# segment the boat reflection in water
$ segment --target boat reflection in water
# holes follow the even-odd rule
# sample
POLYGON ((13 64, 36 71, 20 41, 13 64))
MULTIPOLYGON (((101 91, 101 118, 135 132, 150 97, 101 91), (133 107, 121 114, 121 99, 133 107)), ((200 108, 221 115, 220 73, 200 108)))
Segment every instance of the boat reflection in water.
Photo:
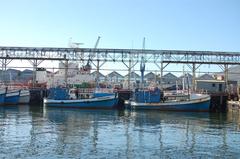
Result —
POLYGON ((235 114, 218 114, 195 112, 172 112, 150 111, 106 110, 93 110, 73 108, 68 109, 51 107, 17 106, 2 106, 0 109, 0 130, 1 158, 12 158, 98 158, 187 158, 219 158, 223 156, 226 158, 238 158, 240 155, 240 149, 239 145, 240 141, 239 117, 235 114))
POLYGON ((199 157, 228 156, 240 155, 240 152, 229 152, 228 150, 232 144, 237 144, 240 140, 240 132, 237 132, 238 135, 233 135, 236 133, 228 130, 229 129, 226 123, 227 115, 223 114, 219 118, 219 114, 215 114, 198 112, 174 112, 144 111, 93 110, 65 109, 48 108, 44 111, 44 116, 53 122, 58 125, 64 126, 68 133, 64 132, 66 138, 65 141, 70 139, 76 144, 81 144, 81 153, 86 153, 89 158, 93 157, 96 155, 102 157, 109 155, 113 157, 117 155, 133 158, 164 156, 173 156, 183 158, 191 156, 192 157, 199 157), (73 136, 79 136, 76 138, 73 136), (89 152, 95 152, 92 154, 89 152))

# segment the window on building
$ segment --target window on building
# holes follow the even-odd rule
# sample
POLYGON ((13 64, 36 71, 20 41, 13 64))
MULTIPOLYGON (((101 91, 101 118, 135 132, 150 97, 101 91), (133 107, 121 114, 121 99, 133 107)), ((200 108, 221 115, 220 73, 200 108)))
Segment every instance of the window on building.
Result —
POLYGON ((212 87, 215 87, 215 83, 214 84, 213 82, 212 87))

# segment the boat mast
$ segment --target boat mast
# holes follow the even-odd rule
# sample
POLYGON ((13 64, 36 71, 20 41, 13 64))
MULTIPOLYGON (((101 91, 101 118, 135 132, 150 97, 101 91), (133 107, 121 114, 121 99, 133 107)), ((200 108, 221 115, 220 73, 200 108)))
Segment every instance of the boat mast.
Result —
POLYGON ((143 45, 142 54, 140 66, 141 76, 141 89, 143 89, 144 76, 145 66, 145 62, 144 57, 143 53, 144 55, 145 45, 145 36, 143 40, 143 45))
POLYGON ((188 98, 190 101, 190 93, 189 86, 190 88, 189 83, 189 77, 187 72, 187 83, 188 91, 187 89, 188 93, 188 98))
POLYGON ((183 72, 182 85, 183 89, 182 87, 183 94, 185 91, 185 76, 184 65, 183 68, 183 72))

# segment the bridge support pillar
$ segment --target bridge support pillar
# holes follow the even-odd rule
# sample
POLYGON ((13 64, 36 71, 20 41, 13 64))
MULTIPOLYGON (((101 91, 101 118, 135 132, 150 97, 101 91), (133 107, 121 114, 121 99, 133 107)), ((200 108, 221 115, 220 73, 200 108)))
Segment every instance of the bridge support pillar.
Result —
POLYGON ((6 58, 1 60, 0 62, 2 65, 2 69, 1 76, 2 78, 0 80, 2 80, 3 83, 6 84, 7 77, 5 76, 7 76, 6 72, 7 68, 7 65, 11 63, 10 62, 13 60, 11 59, 7 59, 8 55, 7 54, 6 58))
POLYGON ((229 92, 228 85, 228 66, 226 63, 224 66, 224 78, 226 87, 226 91, 229 92))
POLYGON ((65 70, 64 74, 65 86, 66 88, 68 84, 68 60, 66 60, 64 66, 64 70, 65 70))
POLYGON ((134 58, 129 52, 129 55, 128 64, 125 63, 125 59, 126 59, 122 54, 122 62, 128 69, 128 89, 130 90, 131 89, 130 84, 131 86, 131 76, 132 68, 134 68, 134 67, 138 62, 137 60, 134 64, 132 59, 134 58))
POLYGON ((193 63, 192 70, 192 77, 193 75, 192 80, 192 90, 195 91, 196 91, 196 65, 197 64, 193 63))
POLYGON ((32 87, 35 87, 37 82, 36 79, 36 74, 37 68, 43 61, 44 60, 39 60, 35 59, 33 60, 29 60, 29 61, 33 67, 33 74, 32 83, 32 87))
POLYGON ((128 75, 128 88, 130 91, 130 86, 131 82, 130 84, 131 76, 131 59, 129 59, 128 73, 129 77, 128 75))
POLYGON ((155 64, 160 70, 160 77, 161 75, 160 80, 160 86, 162 90, 163 88, 163 70, 167 67, 169 63, 167 63, 164 67, 164 64, 162 60, 161 62, 161 66, 159 66, 156 62, 155 64))
POLYGON ((163 70, 164 70, 163 66, 163 62, 161 62, 161 70, 160 74, 161 72, 160 85, 163 90, 163 70))

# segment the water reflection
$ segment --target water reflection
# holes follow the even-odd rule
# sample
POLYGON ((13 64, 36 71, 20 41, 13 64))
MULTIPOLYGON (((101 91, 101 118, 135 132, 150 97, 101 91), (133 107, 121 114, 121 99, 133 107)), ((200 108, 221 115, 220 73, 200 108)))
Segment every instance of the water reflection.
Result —
POLYGON ((111 158, 157 158, 161 157, 182 158, 195 158, 204 157, 204 158, 225 156, 227 158, 238 158, 240 155, 240 149, 238 145, 240 142, 240 114, 230 112, 226 114, 196 113, 145 111, 92 110, 76 109, 31 107, 27 106, 4 106, 0 108, 0 158, 6 157, 9 158, 27 158, 25 157, 37 158, 102 158, 106 157, 111 158))

